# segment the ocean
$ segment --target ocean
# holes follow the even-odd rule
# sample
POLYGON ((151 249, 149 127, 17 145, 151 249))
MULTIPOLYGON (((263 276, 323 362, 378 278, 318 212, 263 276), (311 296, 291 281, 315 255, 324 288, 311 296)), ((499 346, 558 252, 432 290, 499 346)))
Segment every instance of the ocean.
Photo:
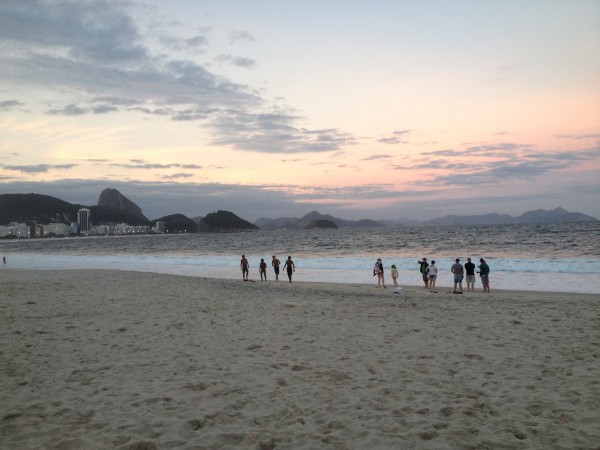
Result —
MULTIPOLYGON (((450 269, 456 257, 464 264, 469 256, 477 265, 481 256, 490 265, 490 289, 507 289, 587 293, 600 294, 600 222, 561 224, 542 224, 402 227, 369 230, 345 228, 321 230, 290 230, 219 234, 206 233, 194 234, 118 236, 14 240, 0 240, 0 255, 7 258, 6 268, 35 269, 67 269, 71 270, 86 269, 129 270, 190 276, 241 279, 240 257, 244 253, 251 263, 250 278, 259 280, 258 267, 261 257, 268 263, 268 280, 275 278, 270 264, 272 255, 283 261, 291 255, 296 267, 294 282, 311 281, 376 284, 372 270, 376 258, 382 258, 386 273, 386 283, 391 286, 390 267, 394 263, 399 271, 399 285, 422 286, 418 262, 422 257, 435 261, 440 271, 437 283, 438 290, 452 289, 453 279, 450 269)), ((477 276, 476 290, 481 290, 481 283, 477 276)))

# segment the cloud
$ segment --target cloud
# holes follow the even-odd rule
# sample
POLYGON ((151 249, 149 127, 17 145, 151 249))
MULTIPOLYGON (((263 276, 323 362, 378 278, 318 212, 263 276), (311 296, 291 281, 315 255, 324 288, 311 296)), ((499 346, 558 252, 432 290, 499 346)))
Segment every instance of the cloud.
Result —
POLYGON ((163 176, 163 179, 172 180, 180 179, 185 178, 192 178, 194 175, 190 173, 174 173, 176 174, 167 175, 163 176))
POLYGON ((67 179, 49 182, 4 181, 0 186, 3 192, 22 193, 39 193, 54 196, 69 202, 85 205, 95 205, 101 191, 107 187, 117 189, 140 207, 146 216, 152 219, 171 214, 180 213, 192 217, 221 209, 231 211, 247 220, 253 221, 260 217, 278 218, 282 216, 301 217, 313 209, 347 219, 378 218, 396 219, 403 217, 422 219, 437 217, 455 212, 457 202, 469 202, 470 210, 484 213, 508 211, 515 215, 520 207, 524 213, 533 202, 539 207, 554 208, 561 205, 568 205, 568 209, 600 217, 597 201, 599 189, 597 182, 591 185, 582 179, 578 184, 572 186, 558 182, 527 193, 508 192, 504 195, 499 195, 497 190, 490 196, 480 196, 475 186, 465 183, 455 184, 455 188, 417 185, 414 189, 400 189, 390 184, 372 184, 356 186, 307 186, 278 184, 244 185, 213 183, 187 183, 165 177, 165 181, 146 182, 67 179))
MULTIPOLYGON (((25 88, 72 96, 62 105, 52 105, 46 108, 46 114, 75 117, 87 114, 134 113, 161 116, 180 122, 203 121, 202 127, 213 134, 212 142, 241 150, 272 153, 322 152, 336 150, 353 143, 354 138, 347 133, 333 128, 310 130, 300 126, 301 118, 294 114, 271 113, 273 101, 262 97, 256 91, 211 72, 208 67, 193 61, 154 53, 146 45, 128 9, 133 7, 132 3, 101 0, 48 2, 40 0, 24 2, 9 0, 0 3, 0 38, 10 51, 0 54, 0 83, 18 83, 25 88)), ((201 48, 208 43, 204 34, 185 39, 161 36, 164 45, 201 48)), ((249 58, 223 55, 221 61, 248 68, 254 67, 257 63, 249 58)), ((231 43, 255 40, 252 35, 244 31, 233 31, 229 36, 231 43)))
POLYGON ((595 133, 591 134, 559 134, 555 135, 555 138, 560 139, 570 139, 579 140, 596 139, 600 139, 600 133, 595 133))
POLYGON ((25 45, 30 55, 38 52, 42 49, 58 54, 67 55, 68 58, 95 63, 109 63, 141 61, 147 58, 147 52, 140 43, 141 38, 132 19, 128 16, 114 3, 102 0, 81 2, 76 0, 55 2, 36 0, 21 2, 17 0, 8 0, 0 3, 0 39, 11 44, 17 42, 25 45))
POLYGON ((18 171, 22 173, 27 173, 31 174, 36 173, 46 173, 52 170, 66 170, 79 166, 76 164, 38 164, 36 165, 3 165, 2 168, 6 170, 13 171, 18 171))
POLYGON ((254 42, 255 40, 254 36, 249 33, 250 32, 239 30, 234 30, 229 33, 229 40, 230 44, 233 44, 241 41, 254 42))
POLYGON ((16 100, 8 100, 0 102, 0 110, 9 110, 19 106, 23 106, 24 104, 16 100))
POLYGON ((277 153, 324 152, 335 151, 345 146, 354 144, 355 140, 353 136, 335 129, 310 130, 294 127, 298 117, 284 113, 264 113, 255 114, 242 111, 229 111, 228 113, 212 120, 208 126, 214 131, 215 138, 211 142, 216 145, 228 145, 240 150, 270 153, 277 153))
POLYGON ((392 136, 384 137, 377 140, 377 142, 385 144, 406 144, 409 142, 401 138, 411 132, 411 130, 397 130, 392 133, 392 136))
POLYGON ((89 113, 85 108, 81 108, 73 104, 71 104, 59 109, 53 109, 46 111, 46 114, 51 115, 79 116, 89 113))
POLYGON ((119 110, 117 107, 108 105, 100 105, 92 108, 92 112, 95 114, 103 114, 117 111, 119 110))
POLYGON ((169 164, 147 163, 143 161, 139 160, 131 160, 132 164, 112 163, 111 162, 110 166, 119 167, 130 169, 140 169, 144 170, 165 169, 178 168, 187 169, 203 169, 203 166, 194 164, 178 164, 180 163, 169 164))
POLYGON ((365 158, 362 158, 362 161, 370 161, 377 160, 388 159, 392 158, 392 156, 387 154, 376 154, 365 158))
POLYGON ((181 38, 173 36, 165 36, 160 36, 159 40, 163 45, 171 49, 179 51, 189 51, 204 52, 209 43, 208 37, 204 35, 198 35, 188 38, 181 38))
POLYGON ((252 59, 244 57, 238 57, 227 54, 223 54, 218 56, 214 58, 214 61, 221 64, 230 64, 239 67, 253 69, 256 65, 256 61, 252 59))

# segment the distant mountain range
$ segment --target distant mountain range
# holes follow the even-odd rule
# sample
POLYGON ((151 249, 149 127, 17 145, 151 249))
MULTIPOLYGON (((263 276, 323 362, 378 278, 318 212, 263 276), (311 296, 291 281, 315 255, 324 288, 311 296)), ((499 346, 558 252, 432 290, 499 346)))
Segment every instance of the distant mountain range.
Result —
POLYGON ((425 221, 418 221, 414 220, 400 221, 383 220, 377 221, 367 219, 356 221, 351 221, 333 217, 329 215, 324 215, 314 211, 301 218, 280 217, 276 219, 260 218, 254 222, 261 230, 296 229, 303 229, 312 222, 325 220, 332 222, 339 227, 366 228, 376 228, 402 225, 407 226, 430 225, 475 225, 500 224, 548 223, 598 221, 596 218, 579 213, 571 213, 559 207, 551 211, 541 210, 530 211, 516 217, 508 215, 493 214, 463 216, 455 215, 450 215, 425 221))
POLYGON ((597 221, 599 219, 580 213, 571 213, 560 207, 553 210, 533 210, 516 217, 508 215, 491 214, 462 216, 450 215, 426 221, 398 221, 365 219, 356 221, 342 219, 313 211, 300 218, 282 217, 274 219, 268 218, 259 218, 253 224, 227 211, 218 211, 203 217, 189 218, 181 214, 168 215, 151 221, 146 218, 138 206, 115 189, 106 188, 99 196, 98 205, 87 206, 69 203, 51 196, 36 194, 0 194, 0 225, 16 222, 36 221, 43 224, 55 222, 71 223, 77 221, 77 211, 84 206, 90 209, 93 224, 126 223, 133 225, 149 225, 161 220, 169 232, 233 232, 259 229, 265 231, 288 229, 293 230, 321 228, 367 228, 376 229, 390 226, 409 225, 475 225, 538 223, 555 223, 597 221))
POLYGON ((428 221, 425 223, 436 225, 466 225, 479 224, 483 225, 488 224, 512 224, 535 223, 554 223, 575 222, 596 221, 599 219, 579 213, 571 213, 560 207, 553 210, 544 210, 540 209, 527 212, 519 216, 515 217, 508 215, 490 214, 466 216, 450 215, 428 221))

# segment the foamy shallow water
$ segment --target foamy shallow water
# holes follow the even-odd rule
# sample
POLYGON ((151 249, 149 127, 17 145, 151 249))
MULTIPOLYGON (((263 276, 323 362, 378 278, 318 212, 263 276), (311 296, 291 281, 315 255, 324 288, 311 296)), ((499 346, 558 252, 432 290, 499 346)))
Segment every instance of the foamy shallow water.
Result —
MULTIPOLYGON (((32 253, 5 253, 7 263, 4 268, 39 270, 71 270, 75 271, 86 269, 123 270, 202 277, 233 279, 241 279, 238 255, 207 256, 129 255, 52 255, 32 253)), ((488 259, 491 268, 490 281, 491 289, 502 289, 600 294, 599 262, 571 259, 548 261, 530 260, 488 259), (569 269, 580 271, 575 273, 569 269)), ((368 284, 376 284, 376 278, 372 276, 373 259, 365 258, 304 258, 293 258, 297 268, 292 280, 299 282, 305 281, 368 284)), ((422 286, 416 258, 398 258, 394 260, 385 261, 387 286, 392 286, 392 281, 389 272, 389 267, 393 262, 399 269, 398 283, 402 286, 422 286)), ((449 269, 453 261, 445 258, 436 263, 440 269, 437 284, 437 289, 453 288, 453 278, 449 269)), ((249 257, 251 265, 250 279, 261 281, 258 271, 259 257, 249 257)), ((275 280, 269 258, 265 255, 268 266, 267 275, 269 281, 275 280)), ((282 270, 279 280, 287 282, 287 274, 282 270)), ((481 290, 481 282, 477 276, 475 288, 481 290)))

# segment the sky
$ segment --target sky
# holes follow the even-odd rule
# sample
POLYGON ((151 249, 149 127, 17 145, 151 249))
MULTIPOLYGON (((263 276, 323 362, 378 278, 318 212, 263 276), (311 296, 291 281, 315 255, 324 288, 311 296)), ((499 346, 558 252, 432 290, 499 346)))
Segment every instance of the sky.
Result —
POLYGON ((95 205, 103 188, 114 188, 136 203, 150 220, 178 212, 191 218, 226 209, 251 222, 261 217, 300 217, 312 210, 346 219, 428 219, 451 214, 467 215, 493 213, 519 215, 527 211, 560 207, 600 218, 600 1, 596 0, 364 0, 251 0, 87 1, 1 0, 0 5, 0 193, 41 193, 84 205, 95 205))

